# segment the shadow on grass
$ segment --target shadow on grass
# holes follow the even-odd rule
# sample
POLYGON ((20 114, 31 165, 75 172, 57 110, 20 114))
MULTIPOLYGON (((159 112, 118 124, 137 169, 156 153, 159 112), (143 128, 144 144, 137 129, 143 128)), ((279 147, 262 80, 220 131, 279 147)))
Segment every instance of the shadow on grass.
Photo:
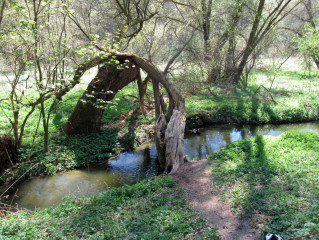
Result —
POLYGON ((251 141, 247 141, 246 144, 245 159, 242 164, 238 166, 239 172, 245 171, 246 177, 245 176, 246 184, 245 189, 246 193, 242 201, 243 213, 246 216, 252 216, 267 198, 267 195, 264 190, 267 189, 272 177, 273 170, 269 164, 267 160, 267 154, 265 150, 265 141, 263 136, 258 136, 254 138, 254 142, 251 141))
POLYGON ((226 147, 220 151, 214 154, 209 158, 214 159, 218 159, 218 167, 215 167, 213 171, 216 182, 221 188, 225 184, 235 184, 235 188, 231 189, 232 204, 235 209, 239 206, 239 213, 244 217, 249 217, 256 213, 258 209, 267 198, 267 194, 266 193, 272 178, 274 170, 267 158, 267 153, 265 149, 265 143, 264 136, 257 136, 251 139, 236 142, 226 147), (235 164, 235 167, 231 167, 229 160, 235 164))
POLYGON ((303 133, 289 132, 276 139, 268 137, 259 136, 246 140, 234 143, 211 156, 217 163, 213 170, 214 177, 218 189, 222 195, 231 200, 232 208, 242 216, 251 217, 257 214, 257 222, 269 230, 274 231, 285 237, 298 236, 318 231, 319 227, 318 216, 319 213, 318 202, 319 193, 318 188, 319 183, 318 180, 319 169, 318 157, 319 149, 318 147, 319 135, 315 133, 303 133))

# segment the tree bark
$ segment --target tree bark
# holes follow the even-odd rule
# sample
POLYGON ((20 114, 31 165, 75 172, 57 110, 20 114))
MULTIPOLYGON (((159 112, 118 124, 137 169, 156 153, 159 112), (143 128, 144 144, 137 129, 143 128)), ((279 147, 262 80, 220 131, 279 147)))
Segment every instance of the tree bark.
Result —
POLYGON ((152 80, 153 85, 153 89, 155 105, 155 108, 156 122, 157 120, 162 113, 161 111, 161 107, 160 92, 160 85, 158 81, 154 80, 152 80))
POLYGON ((174 109, 173 114, 167 126, 167 128, 165 134, 165 141, 166 147, 165 156, 166 162, 165 171, 167 172, 174 173, 179 167, 179 166, 185 162, 184 145, 184 139, 185 119, 186 121, 185 115, 181 114, 183 113, 176 109, 174 109))
POLYGON ((165 115, 161 115, 157 120, 155 126, 155 136, 154 134, 156 147, 158 154, 158 160, 162 168, 165 168, 165 151, 162 150, 165 149, 165 143, 164 139, 165 135, 165 130, 167 126, 165 115))
MULTIPOLYGON (((145 117, 146 114, 145 109, 145 101, 144 99, 146 91, 146 87, 144 90, 144 87, 141 76, 140 72, 139 72, 137 78, 137 80, 139 91, 140 105, 140 109, 142 113, 145 117)), ((147 88, 147 85, 146 86, 147 88)))
POLYGON ((201 0, 201 8, 203 21, 202 24, 203 32, 204 44, 204 48, 207 53, 210 49, 210 34, 211 22, 210 24, 212 9, 212 0, 201 0))

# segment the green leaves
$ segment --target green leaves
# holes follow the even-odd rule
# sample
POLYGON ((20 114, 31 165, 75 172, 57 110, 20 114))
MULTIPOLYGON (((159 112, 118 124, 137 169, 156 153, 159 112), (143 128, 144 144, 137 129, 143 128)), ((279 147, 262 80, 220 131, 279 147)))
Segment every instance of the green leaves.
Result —
POLYGON ((301 37, 296 37, 296 40, 294 40, 298 43, 298 47, 301 52, 307 55, 315 57, 318 61, 319 59, 319 32, 311 26, 309 25, 308 24, 305 28, 305 32, 303 36, 301 37))

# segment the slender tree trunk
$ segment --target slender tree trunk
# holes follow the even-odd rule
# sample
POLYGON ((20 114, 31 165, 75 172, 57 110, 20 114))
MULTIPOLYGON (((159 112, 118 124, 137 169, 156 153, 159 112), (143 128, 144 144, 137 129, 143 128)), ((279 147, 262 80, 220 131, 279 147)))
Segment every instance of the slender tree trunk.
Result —
POLYGON ((211 18, 212 4, 212 0, 201 0, 201 4, 202 18, 203 21, 202 26, 203 30, 204 46, 205 52, 209 52, 210 48, 210 36, 211 22, 210 24, 211 18))
POLYGON ((44 148, 44 152, 49 152, 49 131, 48 127, 47 122, 48 121, 46 117, 44 101, 42 101, 41 104, 41 109, 42 119, 44 134, 44 140, 43 138, 44 143, 43 143, 44 148))
POLYGON ((154 80, 152 80, 153 85, 154 99, 155 103, 155 107, 156 121, 157 121, 159 117, 162 113, 161 109, 160 92, 160 85, 158 81, 154 80))
POLYGON ((249 57, 253 51, 255 46, 257 31, 262 17, 263 9, 264 11, 265 0, 260 0, 253 24, 247 44, 247 45, 244 51, 242 59, 238 67, 237 72, 234 79, 234 83, 237 84, 238 84, 243 73, 244 69, 244 68, 246 65, 249 57))
POLYGON ((141 111, 144 116, 146 115, 145 108, 145 98, 144 100, 146 88, 145 87, 145 91, 144 89, 142 80, 140 72, 139 72, 137 77, 137 81, 139 90, 140 106, 141 111))
POLYGON ((0 0, 0 29, 1 27, 2 22, 4 15, 4 11, 6 3, 6 0, 0 0))
MULTIPOLYGON (((222 55, 223 49, 228 40, 230 43, 235 37, 235 30, 239 20, 241 18, 244 8, 245 4, 242 3, 242 0, 238 0, 237 3, 236 7, 233 9, 228 9, 232 12, 230 16, 229 23, 229 24, 221 36, 218 40, 213 52, 212 57, 212 64, 211 62, 212 68, 208 75, 208 82, 214 84, 221 84, 219 83, 226 84, 223 79, 222 76, 224 75, 228 75, 228 71, 227 66, 223 69, 223 59, 222 55)), ((228 60, 231 56, 226 55, 226 65, 229 64, 228 60)), ((229 51, 226 53, 229 54, 229 51)), ((232 66, 235 67, 234 65, 232 66)))
POLYGON ((14 137, 16 146, 19 146, 19 110, 15 110, 13 116, 14 114, 13 125, 14 137))

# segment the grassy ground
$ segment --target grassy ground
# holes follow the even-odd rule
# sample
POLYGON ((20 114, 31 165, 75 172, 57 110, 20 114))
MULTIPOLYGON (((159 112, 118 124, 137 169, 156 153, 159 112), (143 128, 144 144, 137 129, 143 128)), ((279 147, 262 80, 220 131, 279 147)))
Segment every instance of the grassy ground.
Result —
POLYGON ((230 144, 218 152, 212 154, 209 158, 212 163, 212 173, 214 177, 214 190, 218 192, 224 199, 230 200, 232 207, 237 214, 255 218, 256 227, 279 233, 285 237, 295 237, 319 231, 319 144, 319 134, 313 133, 286 133, 278 137, 264 136, 260 136, 230 144))
POLYGON ((319 104, 318 100, 319 94, 319 90, 318 71, 311 74, 301 71, 280 71, 276 73, 274 82, 272 86, 273 73, 259 71, 252 74, 251 79, 247 88, 238 88, 229 93, 226 88, 215 87, 210 90, 216 94, 213 95, 203 89, 202 93, 195 96, 190 96, 186 98, 187 117, 187 126, 190 128, 205 125, 220 123, 256 124, 275 123, 284 123, 319 120, 319 104), (264 88, 271 89, 268 91, 264 88))
POLYGON ((0 239, 166 239, 219 239, 215 229, 209 228, 206 224, 187 204, 181 189, 177 187, 170 176, 163 176, 147 182, 142 182, 132 186, 126 186, 119 188, 114 188, 100 194, 92 197, 73 200, 69 200, 58 206, 36 211, 31 213, 27 212, 14 213, 0 219, 0 239))

